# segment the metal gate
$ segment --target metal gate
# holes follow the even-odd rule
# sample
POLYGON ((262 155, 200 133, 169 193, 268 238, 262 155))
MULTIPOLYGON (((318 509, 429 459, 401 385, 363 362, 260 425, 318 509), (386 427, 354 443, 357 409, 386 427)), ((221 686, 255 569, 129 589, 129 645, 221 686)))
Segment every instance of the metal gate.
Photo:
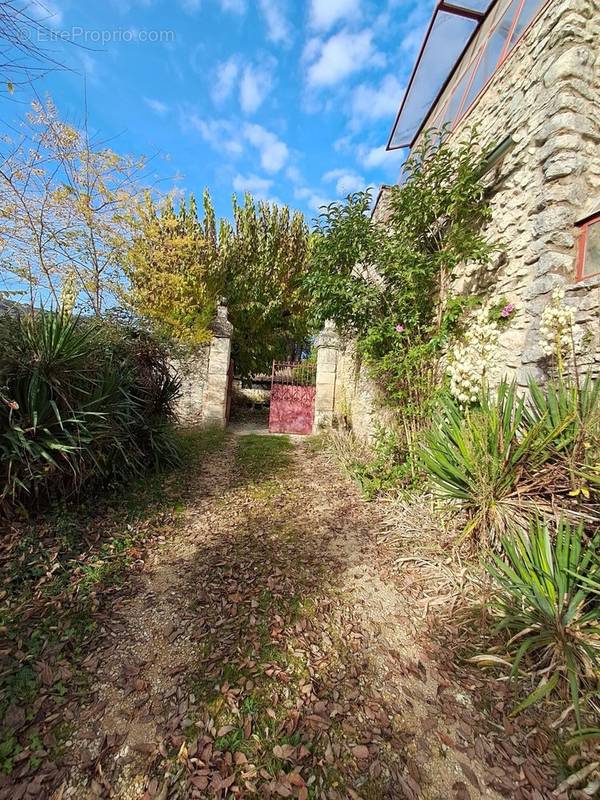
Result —
POLYGON ((277 433, 311 434, 313 427, 315 397, 316 393, 316 364, 304 362, 273 362, 271 388, 269 423, 269 432, 277 433))

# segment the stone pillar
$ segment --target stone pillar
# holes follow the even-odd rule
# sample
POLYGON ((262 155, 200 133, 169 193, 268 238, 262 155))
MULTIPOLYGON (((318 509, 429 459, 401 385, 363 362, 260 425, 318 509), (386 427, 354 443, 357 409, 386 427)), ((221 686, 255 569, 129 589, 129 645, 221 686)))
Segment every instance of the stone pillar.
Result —
POLYGON ((327 321, 323 330, 316 339, 315 344, 317 352, 316 389, 314 421, 313 426, 313 432, 316 433, 323 429, 331 426, 334 415, 335 391, 337 366, 339 346, 339 339, 333 322, 327 321))
POLYGON ((211 325, 213 337, 209 347, 207 381, 203 397, 203 411, 202 418, 203 424, 208 426, 225 427, 227 423, 227 407, 228 375, 231 353, 231 336, 234 328, 228 319, 226 305, 222 304, 218 306, 216 318, 211 325))

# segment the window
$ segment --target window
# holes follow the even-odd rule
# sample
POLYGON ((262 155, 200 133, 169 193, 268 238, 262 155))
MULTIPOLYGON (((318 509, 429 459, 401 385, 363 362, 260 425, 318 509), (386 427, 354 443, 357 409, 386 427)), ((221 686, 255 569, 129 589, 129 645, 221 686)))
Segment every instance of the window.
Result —
POLYGON ((581 280, 600 273, 600 213, 597 213, 580 224, 580 232, 578 242, 577 270, 576 279, 581 280))
POLYGON ((546 0, 511 0, 505 10, 501 12, 502 3, 498 3, 498 12, 502 16, 494 21, 481 46, 477 49, 474 57, 456 85, 443 111, 436 116, 436 127, 442 122, 450 122, 454 127, 466 113, 501 64, 517 43, 519 39, 535 16, 546 3, 546 0))
POLYGON ((510 51, 532 20, 537 12, 540 4, 538 0, 524 0, 508 46, 508 50, 510 51))
POLYGON ((457 121, 477 97, 495 71, 505 49, 507 40, 511 31, 515 13, 519 8, 521 0, 514 0, 500 20, 491 31, 485 43, 475 58, 476 67, 473 79, 468 88, 457 117, 457 121))

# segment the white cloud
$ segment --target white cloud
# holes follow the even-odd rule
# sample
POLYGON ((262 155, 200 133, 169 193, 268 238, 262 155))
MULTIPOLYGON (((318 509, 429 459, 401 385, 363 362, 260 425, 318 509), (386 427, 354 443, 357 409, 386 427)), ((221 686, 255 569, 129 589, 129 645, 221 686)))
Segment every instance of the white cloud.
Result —
POLYGON ((272 180, 258 176, 254 174, 245 175, 237 174, 233 180, 233 187, 236 192, 248 192, 259 198, 266 198, 273 184, 272 180))
POLYGON ((413 60, 416 56, 422 43, 424 35, 424 31, 420 26, 408 32, 403 38, 400 43, 401 49, 408 55, 408 59, 413 60))
POLYGON ((389 74, 383 78, 379 85, 362 83, 353 91, 352 103, 351 107, 353 122, 356 126, 360 126, 362 122, 384 118, 392 118, 399 107, 403 92, 403 86, 395 75, 389 74))
POLYGON ((297 166, 292 164, 286 168, 285 175, 293 185, 293 195, 298 200, 303 200, 308 207, 316 213, 320 213, 321 207, 329 204, 332 199, 323 195, 320 190, 316 190, 306 185, 304 178, 297 166))
POLYGON ((316 87, 329 86, 337 83, 352 73, 367 67, 382 66, 385 62, 385 57, 374 49, 372 40, 373 34, 371 30, 367 29, 358 33, 340 32, 323 41, 319 40, 311 40, 307 45, 304 52, 305 59, 313 62, 309 65, 307 75, 309 85, 316 87))
POLYGON ((258 150, 261 164, 262 167, 269 172, 276 172, 284 167, 289 157, 289 151, 287 145, 274 134, 263 127, 257 124, 246 123, 243 129, 244 135, 248 142, 258 150))
POLYGON ((411 62, 415 59, 422 43, 426 29, 430 20, 432 9, 428 4, 417 4, 405 20, 402 27, 404 35, 400 43, 400 48, 411 62))
POLYGON ((241 15, 246 12, 246 0, 221 0, 221 7, 223 11, 227 11, 241 15))
POLYGON ((244 112, 248 113, 252 113, 257 110, 264 101, 270 90, 273 82, 271 71, 267 68, 259 68, 248 65, 244 68, 240 84, 240 103, 244 112))
POLYGON ((149 108, 155 113, 159 115, 163 115, 167 112, 169 108, 167 104, 157 99, 151 98, 144 98, 144 101, 149 108))
POLYGON ((352 139, 350 135, 345 135, 335 140, 333 145, 334 149, 338 152, 350 152, 352 144, 352 139))
POLYGON ((93 84, 97 84, 99 80, 98 71, 98 61, 85 50, 80 50, 78 53, 78 58, 80 62, 82 71, 88 81, 93 84))
POLYGON ((385 146, 381 146, 372 148, 364 147, 360 147, 357 152, 358 161, 366 168, 371 169, 381 167, 389 167, 397 171, 405 155, 402 151, 388 151, 385 146))
POLYGON ((215 80, 211 92, 212 99, 218 105, 225 101, 231 94, 233 90, 239 74, 239 65, 236 56, 232 56, 227 60, 221 63, 217 66, 215 80))
POLYGON ((192 130, 199 132, 203 139, 216 150, 235 156, 243 152, 243 145, 239 140, 239 133, 236 125, 226 120, 214 119, 203 119, 194 112, 186 111, 180 111, 180 125, 184 132, 192 130))
POLYGON ((310 209, 318 213, 321 211, 321 207, 327 205, 331 202, 331 198, 327 198, 318 192, 308 187, 305 186, 301 187, 297 187, 294 191, 294 197, 297 199, 304 200, 310 209))
POLYGON ((329 29, 332 25, 341 20, 347 20, 355 17, 359 14, 360 6, 359 0, 311 0, 310 13, 310 24, 315 29, 324 31, 329 29))
POLYGON ((260 0, 260 8, 265 20, 267 27, 267 35, 270 41, 276 44, 285 44, 289 42, 291 37, 290 28, 284 12, 282 9, 282 0, 260 0))
POLYGON ((195 13, 199 10, 201 4, 201 0, 180 0, 180 4, 184 12, 192 14, 195 13))
POLYGON ((231 156, 238 156, 246 150, 248 144, 256 149, 261 166, 265 170, 270 173, 278 172, 285 167, 290 155, 287 145, 273 133, 260 125, 251 123, 245 123, 240 127, 239 121, 230 119, 218 118, 202 118, 192 108, 182 108, 180 112, 180 126, 184 132, 194 131, 199 133, 206 142, 217 151, 226 153, 231 156))
POLYGON ((335 182, 336 193, 340 196, 346 196, 354 192, 364 190, 366 184, 363 177, 354 172, 343 169, 335 169, 329 171, 323 175, 324 182, 335 182))
POLYGON ((312 61, 317 58, 318 55, 322 46, 322 40, 318 37, 311 37, 306 43, 303 49, 302 58, 304 61, 308 62, 312 61))
POLYGON ((302 183, 303 179, 299 169, 296 165, 291 165, 286 168, 285 174, 288 179, 294 184, 298 184, 302 183))

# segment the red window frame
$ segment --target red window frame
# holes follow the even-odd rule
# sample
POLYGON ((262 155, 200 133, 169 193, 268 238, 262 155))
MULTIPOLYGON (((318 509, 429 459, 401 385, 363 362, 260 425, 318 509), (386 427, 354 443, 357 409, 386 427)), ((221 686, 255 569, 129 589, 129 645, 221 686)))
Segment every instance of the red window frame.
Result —
POLYGON ((587 244, 589 228, 596 224, 600 224, 600 212, 595 213, 578 224, 579 230, 577 248, 576 281, 586 280, 594 276, 600 275, 600 269, 595 272, 587 274, 584 273, 585 264, 585 260, 587 253, 587 244))
POLYGON ((462 119, 466 117, 478 100, 484 93, 498 71, 516 48, 523 37, 549 4, 552 0, 546 0, 521 32, 517 39, 511 44, 511 40, 525 6, 526 0, 519 0, 505 41, 498 61, 489 77, 466 109, 464 105, 487 45, 502 20, 504 15, 495 21, 478 46, 466 70, 460 73, 461 79, 456 83, 436 116, 436 120, 441 118, 444 124, 450 123, 451 129, 455 128, 462 119), (455 92, 464 75, 469 75, 466 85, 463 89, 462 95, 453 119, 444 119, 445 112, 449 107, 455 92))
MULTIPOLYGON (((459 122, 470 110, 479 97, 486 89, 488 85, 507 57, 511 40, 524 7, 526 0, 519 0, 498 60, 492 72, 479 91, 466 108, 465 104, 481 62, 485 54, 489 42, 501 24, 506 14, 510 9, 511 4, 509 4, 502 15, 496 19, 482 42, 469 67, 470 77, 461 99, 455 119, 452 124, 454 128, 459 122)), ((513 48, 518 44, 520 37, 513 43, 513 48)))

